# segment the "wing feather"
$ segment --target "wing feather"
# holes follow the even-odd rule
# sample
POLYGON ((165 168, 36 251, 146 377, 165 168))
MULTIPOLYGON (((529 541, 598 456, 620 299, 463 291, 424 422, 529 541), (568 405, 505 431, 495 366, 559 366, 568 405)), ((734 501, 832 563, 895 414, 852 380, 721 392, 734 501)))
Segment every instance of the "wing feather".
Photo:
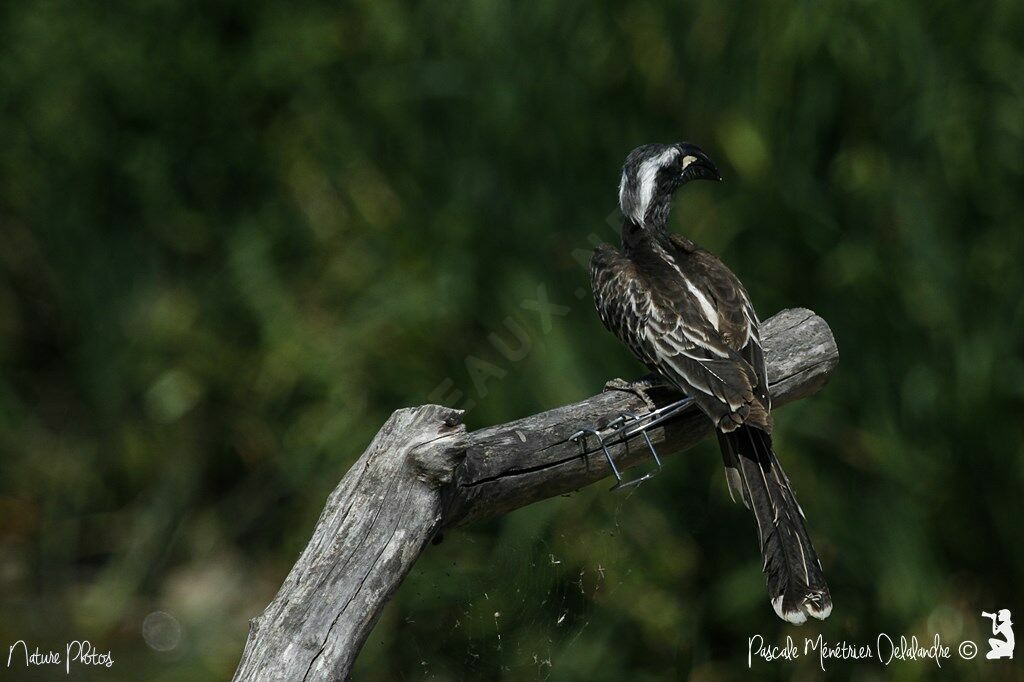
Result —
MULTIPOLYGON (((762 379, 763 362, 756 336, 756 324, 751 323, 752 308, 741 287, 707 286, 703 271, 698 283, 687 277, 676 265, 677 276, 654 285, 639 269, 636 263, 606 244, 595 250, 591 265, 592 284, 596 305, 603 323, 625 343, 639 359, 682 391, 694 396, 700 406, 726 431, 746 421, 768 424, 769 417, 759 389, 768 383, 762 379), (706 309, 708 303, 715 306, 716 317, 708 317, 706 309), (757 353, 748 352, 747 346, 756 346, 757 353)), ((669 263, 675 264, 672 254, 665 254, 669 263)))

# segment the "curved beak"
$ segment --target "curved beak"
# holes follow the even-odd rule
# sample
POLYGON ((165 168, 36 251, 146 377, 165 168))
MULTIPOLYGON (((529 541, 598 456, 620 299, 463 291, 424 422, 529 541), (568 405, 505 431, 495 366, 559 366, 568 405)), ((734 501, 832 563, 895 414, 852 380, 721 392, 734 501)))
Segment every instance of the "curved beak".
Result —
POLYGON ((683 182, 698 179, 703 179, 717 181, 722 181, 722 177, 715 165, 705 153, 695 146, 689 146, 683 149, 684 158, 692 156, 694 160, 687 164, 683 171, 683 182))

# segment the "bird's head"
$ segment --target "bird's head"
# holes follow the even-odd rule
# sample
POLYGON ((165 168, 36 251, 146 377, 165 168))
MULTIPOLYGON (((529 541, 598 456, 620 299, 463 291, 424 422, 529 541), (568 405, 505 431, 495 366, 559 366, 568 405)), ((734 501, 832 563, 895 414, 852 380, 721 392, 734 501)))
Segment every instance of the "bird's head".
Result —
POLYGON ((695 179, 722 180, 716 167, 703 151, 696 146, 688 143, 648 144, 634 149, 628 156, 623 167, 619 192, 619 203, 622 214, 640 226, 663 226, 667 220, 672 195, 683 184, 695 179))

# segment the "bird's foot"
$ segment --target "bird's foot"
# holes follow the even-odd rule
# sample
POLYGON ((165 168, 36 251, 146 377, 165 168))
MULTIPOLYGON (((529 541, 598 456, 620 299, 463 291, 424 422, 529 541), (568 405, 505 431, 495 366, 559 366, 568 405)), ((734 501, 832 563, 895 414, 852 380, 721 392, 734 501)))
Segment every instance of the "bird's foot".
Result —
POLYGON ((656 375, 652 374, 633 381, 627 381, 621 378, 617 378, 607 381, 603 389, 605 391, 618 390, 631 393, 639 397, 647 406, 652 413, 658 408, 655 402, 651 397, 649 393, 652 389, 660 387, 668 388, 668 385, 656 375))

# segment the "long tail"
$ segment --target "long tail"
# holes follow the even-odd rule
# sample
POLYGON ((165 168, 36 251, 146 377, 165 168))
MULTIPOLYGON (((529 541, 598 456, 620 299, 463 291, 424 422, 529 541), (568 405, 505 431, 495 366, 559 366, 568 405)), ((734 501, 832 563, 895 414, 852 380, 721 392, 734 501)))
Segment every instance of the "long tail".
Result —
POLYGON ((771 436, 761 429, 743 425, 728 433, 718 432, 731 495, 739 495, 746 506, 753 511, 756 519, 768 590, 772 605, 780 618, 796 624, 805 622, 808 614, 821 620, 827 618, 832 609, 831 597, 819 561, 804 524, 804 516, 787 477, 773 452, 771 436))

